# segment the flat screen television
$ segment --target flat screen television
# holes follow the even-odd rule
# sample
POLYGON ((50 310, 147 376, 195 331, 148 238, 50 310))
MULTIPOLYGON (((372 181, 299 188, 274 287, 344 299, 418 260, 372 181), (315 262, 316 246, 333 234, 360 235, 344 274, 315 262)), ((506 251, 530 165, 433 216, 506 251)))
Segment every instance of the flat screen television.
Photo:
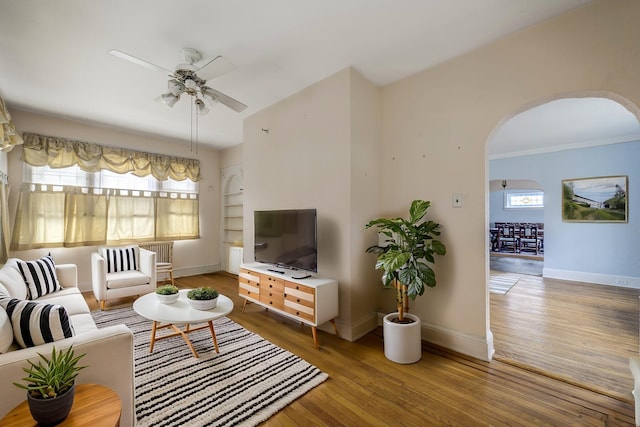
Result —
POLYGON ((317 272, 317 220, 316 209, 293 209, 289 210, 254 211, 254 257, 257 262, 272 264, 283 268, 307 270, 313 272, 317 272))

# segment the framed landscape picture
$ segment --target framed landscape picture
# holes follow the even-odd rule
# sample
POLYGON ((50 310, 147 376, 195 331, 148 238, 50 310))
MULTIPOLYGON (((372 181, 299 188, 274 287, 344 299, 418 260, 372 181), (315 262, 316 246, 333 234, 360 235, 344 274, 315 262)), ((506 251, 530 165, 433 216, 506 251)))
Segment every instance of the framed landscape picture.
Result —
POLYGON ((615 222, 626 223, 628 219, 627 199, 628 189, 628 176, 609 176, 602 177, 571 179, 562 181, 562 217, 564 222, 615 222))

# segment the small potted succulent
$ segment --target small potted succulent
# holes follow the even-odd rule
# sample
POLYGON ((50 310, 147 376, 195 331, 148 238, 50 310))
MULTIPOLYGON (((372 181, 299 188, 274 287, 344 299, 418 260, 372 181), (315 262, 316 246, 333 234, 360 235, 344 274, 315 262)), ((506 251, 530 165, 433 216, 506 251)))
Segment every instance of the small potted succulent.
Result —
POLYGON ((175 285, 167 284, 157 287, 155 291, 157 297, 160 302, 164 304, 172 304, 176 302, 178 298, 179 292, 178 288, 175 285))
POLYGON ((32 416, 40 425, 54 425, 65 419, 70 412, 75 394, 75 379, 80 371, 87 366, 78 366, 78 362, 85 354, 75 356, 72 345, 65 350, 58 351, 53 347, 50 359, 38 353, 41 360, 36 363, 29 361, 30 367, 22 369, 29 375, 22 379, 27 384, 13 383, 17 387, 27 390, 28 405, 32 416))
POLYGON ((216 307, 219 294, 216 290, 210 287, 202 287, 188 290, 187 297, 192 308, 199 310, 208 310, 212 309, 216 307))

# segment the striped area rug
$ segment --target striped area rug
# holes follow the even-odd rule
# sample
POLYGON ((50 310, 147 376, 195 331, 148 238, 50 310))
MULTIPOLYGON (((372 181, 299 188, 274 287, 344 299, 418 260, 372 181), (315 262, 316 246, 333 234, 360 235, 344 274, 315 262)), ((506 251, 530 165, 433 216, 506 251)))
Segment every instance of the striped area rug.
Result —
POLYGON ((501 275, 497 276, 491 275, 490 277, 489 292, 497 294, 506 294, 519 280, 519 276, 507 275, 501 275))
POLYGON ((253 426, 263 421, 327 379, 328 375, 295 355, 274 345, 225 317, 214 322, 220 353, 215 353, 209 329, 189 333, 190 338, 200 357, 195 359, 183 339, 179 337, 156 341, 153 353, 149 353, 151 321, 142 318, 129 307, 100 312, 96 311, 91 313, 99 328, 114 324, 125 323, 134 333, 136 411, 137 427, 152 426, 253 426))

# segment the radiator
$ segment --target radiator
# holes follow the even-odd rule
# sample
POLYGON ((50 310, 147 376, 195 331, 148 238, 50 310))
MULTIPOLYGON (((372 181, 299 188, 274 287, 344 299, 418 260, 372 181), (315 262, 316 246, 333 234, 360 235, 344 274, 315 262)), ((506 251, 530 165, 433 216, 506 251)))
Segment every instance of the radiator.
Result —
POLYGON ((239 274, 239 269, 243 259, 243 249, 244 248, 240 247, 233 246, 229 248, 228 267, 227 272, 234 274, 239 274))
POLYGON ((167 263, 172 263, 173 241, 163 241, 161 242, 151 242, 139 244, 139 247, 156 253, 156 262, 158 263, 162 262, 167 263))

